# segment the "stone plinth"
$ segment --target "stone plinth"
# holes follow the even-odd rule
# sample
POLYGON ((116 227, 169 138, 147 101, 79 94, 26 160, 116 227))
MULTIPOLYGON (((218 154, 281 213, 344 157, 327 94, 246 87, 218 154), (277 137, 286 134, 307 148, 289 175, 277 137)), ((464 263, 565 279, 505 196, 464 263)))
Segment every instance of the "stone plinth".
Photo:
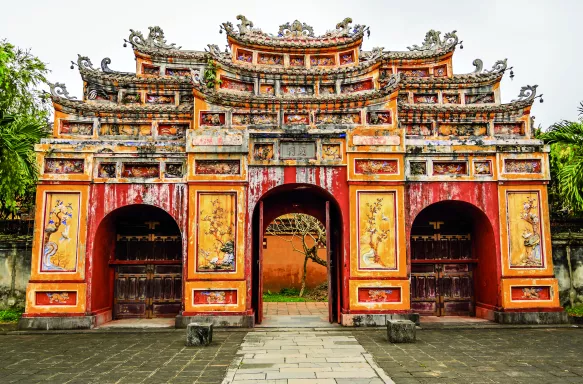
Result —
POLYGON ((389 342, 396 343, 411 343, 415 342, 416 338, 416 332, 415 323, 409 320, 388 320, 386 324, 387 328, 387 334, 389 342))
POLYGON ((187 325, 186 346, 205 346, 209 345, 212 341, 213 325, 212 323, 191 323, 187 325))

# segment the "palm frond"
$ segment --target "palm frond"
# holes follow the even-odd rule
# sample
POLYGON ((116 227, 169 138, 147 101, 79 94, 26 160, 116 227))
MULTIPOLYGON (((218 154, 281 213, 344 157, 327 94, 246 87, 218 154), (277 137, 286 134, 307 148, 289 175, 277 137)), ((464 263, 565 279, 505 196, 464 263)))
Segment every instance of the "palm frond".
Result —
POLYGON ((570 121, 564 120, 551 126, 549 130, 541 134, 539 138, 543 140, 548 144, 560 143, 561 144, 583 146, 583 121, 570 121))
POLYGON ((583 210, 583 156, 577 156, 572 159, 570 163, 566 164, 558 171, 557 176, 559 184, 559 188, 562 196, 567 199, 570 204, 580 210, 583 210))

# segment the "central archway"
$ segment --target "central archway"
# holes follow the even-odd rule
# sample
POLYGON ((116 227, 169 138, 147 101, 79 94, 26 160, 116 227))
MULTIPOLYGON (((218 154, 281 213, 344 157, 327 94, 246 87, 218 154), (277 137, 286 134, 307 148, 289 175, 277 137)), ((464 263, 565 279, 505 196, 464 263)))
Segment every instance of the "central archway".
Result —
POLYGON ((279 186, 270 190, 260 198, 254 210, 252 224, 253 265, 252 272, 252 304, 255 314, 256 323, 260 324, 263 319, 263 292, 262 279, 263 275, 262 254, 262 240, 268 225, 277 218, 283 215, 295 213, 301 213, 315 217, 326 226, 326 253, 328 265, 328 321, 333 322, 339 322, 342 296, 341 292, 342 266, 342 218, 338 202, 328 191, 314 185, 297 183, 279 186))

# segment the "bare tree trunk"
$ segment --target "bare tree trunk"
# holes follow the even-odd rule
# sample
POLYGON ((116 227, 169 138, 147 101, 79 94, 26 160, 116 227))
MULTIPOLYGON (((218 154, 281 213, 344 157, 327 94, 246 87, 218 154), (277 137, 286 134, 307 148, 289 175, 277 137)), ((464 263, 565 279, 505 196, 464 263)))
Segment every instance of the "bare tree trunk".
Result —
POLYGON ((303 268, 302 283, 301 288, 299 293, 299 297, 302 297, 305 290, 306 285, 307 267, 308 257, 308 253, 305 254, 303 268))

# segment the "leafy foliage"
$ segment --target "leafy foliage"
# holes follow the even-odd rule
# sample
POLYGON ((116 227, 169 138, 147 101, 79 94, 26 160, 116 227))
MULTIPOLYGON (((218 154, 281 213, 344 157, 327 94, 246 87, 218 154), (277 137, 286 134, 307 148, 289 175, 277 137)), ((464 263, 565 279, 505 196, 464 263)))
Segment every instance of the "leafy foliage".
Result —
POLYGON ((575 305, 577 306, 570 307, 566 307, 565 310, 568 314, 569 316, 582 317, 583 317, 583 305, 575 305))
POLYGON ((551 146, 550 160, 551 182, 549 186, 549 200, 551 207, 551 212, 556 216, 583 216, 583 101, 578 109, 581 117, 578 121, 562 121, 554 124, 545 132, 535 132, 535 136, 543 140, 551 146))
POLYGON ((27 50, 16 48, 5 40, 0 40, 0 218, 15 217, 22 211, 33 206, 35 186, 38 174, 34 151, 34 145, 47 135, 50 110, 47 95, 36 88, 47 83, 45 76, 48 71, 44 63, 34 56, 27 50))
POLYGON ((220 85, 222 82, 222 80, 218 79, 217 74, 217 69, 216 65, 213 60, 209 59, 207 63, 207 65, 204 71, 204 80, 208 88, 214 88, 216 84, 217 85, 220 85))
POLYGON ((22 315, 24 311, 23 309, 8 309, 4 310, 0 310, 0 323, 17 322, 20 318, 22 315))

